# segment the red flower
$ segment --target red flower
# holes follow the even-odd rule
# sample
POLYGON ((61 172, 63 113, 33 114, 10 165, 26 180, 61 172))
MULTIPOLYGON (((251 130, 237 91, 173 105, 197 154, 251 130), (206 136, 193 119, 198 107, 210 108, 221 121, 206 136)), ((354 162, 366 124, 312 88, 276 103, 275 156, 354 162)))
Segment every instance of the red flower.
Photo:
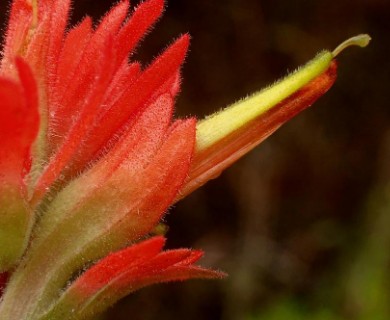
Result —
MULTIPOLYGON (((174 100, 180 85, 180 68, 188 49, 189 35, 181 36, 144 70, 138 62, 129 62, 131 54, 141 38, 160 16, 163 9, 163 0, 144 1, 128 18, 129 2, 123 0, 109 12, 95 29, 89 17, 66 32, 70 0, 13 0, 1 67, 0 88, 0 216, 0 272, 8 271, 10 275, 0 306, 0 318, 12 320, 83 319, 100 311, 126 294, 153 283, 194 278, 220 278, 224 273, 194 266, 203 253, 186 249, 161 251, 165 240, 161 236, 145 240, 171 204, 206 182, 264 139, 291 117, 311 104, 331 86, 335 79, 335 64, 331 53, 325 52, 304 68, 270 89, 197 124, 196 119, 172 120, 174 100), (247 108, 258 101, 259 97, 263 100, 258 108, 247 108), (82 274, 71 282, 77 272, 82 274)), ((0 285, 7 280, 4 273, 0 285)))

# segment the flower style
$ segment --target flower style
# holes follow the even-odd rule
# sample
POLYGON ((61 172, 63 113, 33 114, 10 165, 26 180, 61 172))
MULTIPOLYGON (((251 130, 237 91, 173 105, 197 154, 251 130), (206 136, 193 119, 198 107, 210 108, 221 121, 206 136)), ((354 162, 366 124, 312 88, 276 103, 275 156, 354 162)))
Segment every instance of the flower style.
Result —
POLYGON ((0 93, 0 287, 5 287, 0 306, 0 318, 12 320, 88 319, 131 292, 154 283, 195 278, 222 278, 224 273, 195 265, 202 255, 201 251, 182 249, 163 251, 164 237, 150 235, 153 229, 171 204, 179 200, 212 178, 267 137, 286 121, 310 105, 330 88, 336 77, 335 55, 344 47, 353 44, 364 46, 369 41, 367 36, 354 37, 333 52, 324 51, 304 67, 267 89, 199 122, 192 118, 172 120, 174 100, 180 86, 180 69, 188 49, 189 35, 180 37, 146 68, 131 60, 131 55, 140 40, 162 14, 164 0, 146 0, 128 17, 129 3, 125 0, 113 7, 95 29, 89 16, 73 28, 67 29, 70 0, 13 0, 1 64, 0 93))

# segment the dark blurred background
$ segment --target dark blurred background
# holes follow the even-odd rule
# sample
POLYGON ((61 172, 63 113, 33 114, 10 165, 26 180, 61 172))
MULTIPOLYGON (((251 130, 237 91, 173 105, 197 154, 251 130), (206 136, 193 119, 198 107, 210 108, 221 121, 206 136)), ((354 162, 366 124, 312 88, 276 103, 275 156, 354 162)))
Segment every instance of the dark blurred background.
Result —
MULTIPOLYGON (((194 193, 171 209, 165 220, 169 227, 168 248, 187 247, 202 248, 207 252, 201 264, 226 271, 230 275, 226 280, 206 281, 199 280, 149 287, 123 300, 101 317, 106 320, 195 319, 249 320, 332 319, 390 319, 390 110, 389 106, 390 44, 390 1, 382 0, 329 1, 279 0, 240 0, 211 1, 170 0, 164 17, 139 49, 136 58, 148 64, 173 38, 188 31, 192 37, 191 49, 183 70, 182 92, 177 102, 177 116, 195 115, 201 118, 270 83, 304 63, 324 48, 332 49, 346 38, 361 33, 369 33, 374 41, 364 50, 351 48, 339 57, 339 77, 332 90, 312 107, 284 126, 265 142, 216 179, 194 193)), ((74 4, 74 23, 88 13, 98 19, 114 2, 109 0, 76 0, 74 4)), ((1 12, 3 27, 5 12, 1 12)))

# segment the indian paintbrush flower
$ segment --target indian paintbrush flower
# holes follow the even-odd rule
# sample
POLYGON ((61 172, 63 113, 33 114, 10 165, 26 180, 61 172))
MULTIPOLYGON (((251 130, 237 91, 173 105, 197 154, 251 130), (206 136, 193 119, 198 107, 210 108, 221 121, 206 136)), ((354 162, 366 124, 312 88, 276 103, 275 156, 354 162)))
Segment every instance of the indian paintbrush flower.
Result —
POLYGON ((323 51, 305 66, 270 87, 243 100, 201 121, 194 118, 172 119, 174 101, 180 86, 180 69, 187 52, 190 36, 182 35, 146 68, 131 60, 132 52, 144 35, 162 14, 164 0, 149 0, 142 3, 128 17, 129 1, 119 1, 94 29, 89 16, 72 28, 67 29, 70 0, 13 0, 1 61, 0 94, 0 284, 5 286, 0 306, 0 318, 11 320, 88 319, 126 295, 149 284, 193 278, 220 278, 225 274, 195 265, 202 255, 201 251, 185 249, 163 251, 164 237, 149 235, 171 204, 185 196, 212 178, 275 131, 279 126, 310 105, 330 88, 336 77, 335 55, 347 45, 367 45, 369 37, 365 35, 352 38, 333 52, 323 51))

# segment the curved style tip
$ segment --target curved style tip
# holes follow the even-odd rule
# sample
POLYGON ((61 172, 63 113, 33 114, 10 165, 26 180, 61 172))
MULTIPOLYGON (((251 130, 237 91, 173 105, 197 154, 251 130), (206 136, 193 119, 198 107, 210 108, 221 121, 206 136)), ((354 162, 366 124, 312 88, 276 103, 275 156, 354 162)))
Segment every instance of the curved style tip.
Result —
POLYGON ((353 46, 366 47, 369 43, 371 41, 371 37, 367 34, 360 34, 358 35, 350 38, 341 43, 332 53, 333 57, 335 57, 341 53, 342 51, 348 47, 353 46))

